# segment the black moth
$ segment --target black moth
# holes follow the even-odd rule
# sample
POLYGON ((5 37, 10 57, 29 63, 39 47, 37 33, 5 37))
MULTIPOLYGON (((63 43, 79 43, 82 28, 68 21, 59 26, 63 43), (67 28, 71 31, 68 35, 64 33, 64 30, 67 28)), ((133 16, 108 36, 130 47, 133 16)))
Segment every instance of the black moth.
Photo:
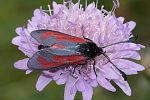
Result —
POLYGON ((131 42, 131 40, 123 41, 115 43, 102 47, 98 47, 93 41, 89 39, 84 37, 84 39, 66 34, 57 31, 47 30, 36 30, 31 33, 31 36, 39 42, 40 44, 38 47, 39 51, 32 56, 29 60, 27 64, 27 65, 30 69, 34 69, 36 70, 40 69, 45 70, 52 70, 61 68, 61 66, 71 65, 72 64, 76 64, 74 68, 73 74, 75 71, 76 67, 78 67, 78 65, 86 64, 87 60, 92 60, 94 61, 93 65, 93 69, 95 73, 96 76, 95 60, 95 57, 101 55, 105 56, 110 63, 121 73, 125 81, 126 80, 127 80, 126 74, 118 68, 117 67, 109 58, 103 50, 103 48, 109 47, 113 45, 116 45, 122 43, 126 43, 131 42), (81 63, 79 62, 83 61, 86 63, 81 63), (56 48, 53 48, 54 47, 56 48))

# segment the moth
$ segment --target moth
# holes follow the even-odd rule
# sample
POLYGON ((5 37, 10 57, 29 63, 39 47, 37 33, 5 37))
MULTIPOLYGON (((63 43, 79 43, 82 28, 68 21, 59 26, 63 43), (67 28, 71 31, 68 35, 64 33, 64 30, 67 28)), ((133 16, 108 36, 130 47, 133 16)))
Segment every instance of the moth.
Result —
POLYGON ((110 45, 103 47, 99 47, 91 40, 87 38, 81 38, 63 33, 57 31, 49 30, 36 30, 32 32, 31 31, 31 36, 36 40, 38 41, 40 45, 38 45, 39 52, 38 50, 29 60, 27 64, 28 68, 34 70, 46 70, 55 71, 59 69, 64 68, 70 65, 74 65, 74 69, 73 74, 75 71, 76 67, 80 66, 78 65, 83 65, 87 63, 88 60, 92 60, 94 61, 93 65, 93 69, 96 75, 95 61, 95 57, 102 55, 104 55, 113 66, 121 73, 124 78, 125 81, 127 78, 125 73, 119 69, 117 67, 109 58, 103 50, 103 48, 121 43, 125 43, 129 41, 125 41, 114 43, 110 45))

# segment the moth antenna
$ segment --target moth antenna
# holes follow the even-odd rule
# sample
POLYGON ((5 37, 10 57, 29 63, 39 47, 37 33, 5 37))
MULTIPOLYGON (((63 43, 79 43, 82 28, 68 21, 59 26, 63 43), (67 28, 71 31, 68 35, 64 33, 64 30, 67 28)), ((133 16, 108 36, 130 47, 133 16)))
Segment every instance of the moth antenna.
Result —
POLYGON ((85 35, 84 34, 84 27, 82 25, 81 29, 83 30, 82 33, 83 38, 86 39, 85 35))
POLYGON ((125 41, 122 41, 110 44, 111 45, 104 46, 100 48, 103 48, 110 47, 111 46, 122 43, 129 43, 129 40, 125 41))
POLYGON ((109 45, 101 47, 102 48, 104 48, 112 46, 118 44, 124 43, 128 43, 135 42, 137 40, 138 36, 138 35, 134 37, 132 37, 128 40, 124 41, 120 41, 120 42, 113 43, 109 45))
POLYGON ((95 59, 93 59, 94 63, 93 64, 93 69, 96 76, 97 77, 96 69, 95 65, 96 63, 95 59))
POLYGON ((117 67, 110 59, 105 53, 102 53, 113 66, 122 74, 122 76, 126 82, 127 79, 127 75, 122 71, 118 68, 117 67))
POLYGON ((90 39, 88 38, 83 34, 85 33, 84 30, 84 26, 81 27, 83 31, 82 30, 82 34, 83 38, 89 41, 94 42, 90 39))

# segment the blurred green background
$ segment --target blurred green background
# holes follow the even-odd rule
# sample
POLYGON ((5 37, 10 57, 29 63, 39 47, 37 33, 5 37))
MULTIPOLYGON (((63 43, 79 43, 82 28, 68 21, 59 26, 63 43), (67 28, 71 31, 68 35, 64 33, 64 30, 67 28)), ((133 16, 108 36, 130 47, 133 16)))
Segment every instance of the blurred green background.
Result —
MULTIPOLYGON (((58 86, 53 82, 52 82, 40 93, 36 91, 35 86, 39 73, 35 72, 29 75, 25 75, 25 72, 23 71, 18 70, 13 67, 13 63, 18 60, 22 59, 26 57, 18 50, 17 51, 17 47, 11 44, 11 39, 16 36, 15 29, 15 28, 19 26, 23 26, 27 24, 27 20, 31 18, 33 14, 34 9, 38 8, 42 6, 46 9, 47 4, 51 4, 53 0, 0 0, 0 100, 63 100, 63 98, 64 86, 58 86)), ((142 60, 138 62, 142 64, 146 67, 146 71, 141 72, 137 75, 130 76, 128 77, 128 81, 131 87, 132 91, 132 96, 130 97, 126 96, 116 85, 117 91, 116 93, 112 93, 107 91, 100 87, 98 87, 94 89, 94 93, 93 100, 121 100, 119 99, 126 100, 150 100, 150 44, 150 0, 120 0, 120 8, 116 10, 116 15, 119 16, 123 16, 127 19, 125 20, 128 21, 133 20, 137 22, 137 26, 133 32, 136 35, 138 35, 138 38, 137 43, 145 44, 146 48, 140 52, 142 56, 142 60)), ((105 9, 110 10, 112 7, 112 0, 99 0, 99 8, 101 4, 105 5, 105 9)), ((82 98, 81 94, 77 93, 75 100, 81 100, 82 98)), ((62 3, 62 0, 54 0, 57 2, 62 3)), ((88 0, 88 3, 92 2, 92 0, 88 0)), ((84 0, 80 1, 84 4, 84 0)))

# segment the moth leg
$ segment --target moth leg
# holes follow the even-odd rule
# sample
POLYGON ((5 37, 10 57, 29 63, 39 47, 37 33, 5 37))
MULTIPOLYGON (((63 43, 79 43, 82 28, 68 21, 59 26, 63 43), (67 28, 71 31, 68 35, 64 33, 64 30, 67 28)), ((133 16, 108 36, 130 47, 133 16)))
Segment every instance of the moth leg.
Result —
POLYGON ((123 78, 124 78, 125 82, 127 79, 127 75, 115 65, 105 53, 102 53, 113 66, 121 73, 123 78))
MULTIPOLYGON (((87 64, 87 61, 84 62, 80 64, 75 65, 75 66, 73 70, 73 75, 75 72, 75 70, 78 66, 87 64)), ((80 70, 79 69, 79 74, 81 74, 80 70)))
POLYGON ((96 69, 95 65, 96 63, 95 59, 91 59, 93 60, 93 69, 96 76, 97 77, 96 69))
POLYGON ((75 67, 73 69, 73 76, 75 72, 75 71, 78 66, 79 65, 75 65, 75 67))

